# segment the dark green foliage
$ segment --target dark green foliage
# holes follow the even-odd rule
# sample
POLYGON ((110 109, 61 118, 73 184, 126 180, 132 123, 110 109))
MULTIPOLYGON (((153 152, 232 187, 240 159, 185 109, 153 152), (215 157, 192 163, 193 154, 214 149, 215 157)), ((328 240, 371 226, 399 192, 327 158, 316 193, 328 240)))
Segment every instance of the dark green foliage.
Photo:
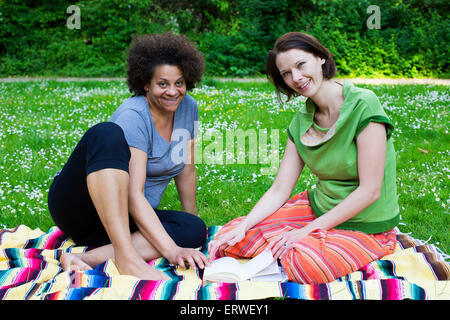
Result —
POLYGON ((196 43, 205 56, 208 76, 252 76, 264 74, 264 69, 266 54, 279 36, 289 31, 303 31, 314 35, 335 54, 339 76, 439 77, 448 78, 449 60, 449 2, 445 0, 238 0, 231 1, 221 0, 86 0, 74 2, 53 0, 38 1, 0 0, 0 76, 39 75, 78 76, 125 76, 126 52, 133 36, 141 34, 168 31, 185 34, 196 43), (72 30, 66 27, 66 22, 70 14, 65 12, 70 5, 77 5, 81 12, 81 28, 72 30), (381 29, 368 29, 366 22, 370 15, 366 9, 372 4, 380 7, 381 29))

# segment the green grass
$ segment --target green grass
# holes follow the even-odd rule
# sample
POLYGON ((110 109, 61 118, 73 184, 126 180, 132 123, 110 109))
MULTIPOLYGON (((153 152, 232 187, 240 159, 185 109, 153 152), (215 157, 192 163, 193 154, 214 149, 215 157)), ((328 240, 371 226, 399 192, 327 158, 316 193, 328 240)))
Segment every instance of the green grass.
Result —
MULTIPOLYGON (((102 82, 98 81, 73 82, 41 81, 32 82, 0 83, 0 227, 12 227, 22 224, 45 231, 53 225, 47 206, 47 192, 55 172, 60 169, 84 132, 95 123, 108 120, 119 104, 130 96, 125 82, 115 81, 102 82)), ((197 149, 203 160, 197 164, 198 182, 198 206, 200 215, 208 225, 223 224, 235 217, 247 214, 255 203, 272 184, 287 138, 286 128, 303 99, 297 99, 282 107, 279 106, 271 85, 266 82, 241 83, 207 80, 202 87, 190 93, 198 102, 201 123, 199 133, 202 142, 197 149), (238 129, 258 134, 267 128, 268 140, 274 142, 274 151, 279 151, 272 174, 265 174, 260 169, 270 169, 275 163, 249 164, 251 144, 246 140, 245 164, 230 164, 226 153, 218 155, 224 164, 211 161, 211 152, 214 141, 207 135, 212 132, 222 133, 224 140, 216 142, 226 151, 226 132, 238 129), (271 132, 278 133, 279 143, 270 139, 271 132)), ((371 86, 365 85, 376 93, 396 127, 393 135, 397 156, 397 171, 398 191, 402 220, 399 229, 403 232, 411 232, 414 237, 436 244, 445 252, 450 252, 449 229, 449 190, 448 186, 449 164, 448 106, 450 101, 448 87, 427 85, 387 85, 371 86)), ((181 209, 173 181, 165 193, 160 208, 181 209)), ((314 178, 306 168, 293 192, 300 192, 314 185, 314 178)), ((263 153, 257 150, 258 162, 263 153)))

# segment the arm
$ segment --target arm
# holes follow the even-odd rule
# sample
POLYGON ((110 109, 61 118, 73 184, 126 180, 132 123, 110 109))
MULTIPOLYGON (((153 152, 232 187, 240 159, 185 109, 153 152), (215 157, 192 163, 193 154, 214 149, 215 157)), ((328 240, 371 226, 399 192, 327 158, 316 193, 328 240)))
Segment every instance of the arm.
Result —
POLYGON ((188 156, 189 161, 186 163, 184 168, 182 172, 174 178, 179 196, 180 200, 182 206, 184 211, 191 213, 195 215, 198 215, 197 209, 196 196, 197 180, 194 157, 195 147, 195 139, 189 141, 188 146, 189 151, 190 149, 190 157, 188 156))
POLYGON ((129 177, 130 175, 128 197, 129 211, 142 235, 160 254, 168 259, 170 263, 175 263, 184 267, 184 260, 187 260, 190 266, 195 269, 196 262, 202 268, 204 264, 208 264, 206 257, 198 250, 187 248, 182 248, 177 245, 165 230, 155 212, 145 197, 144 193, 147 159, 147 154, 143 151, 130 146, 131 156, 129 167, 129 177))
POLYGON ((146 176, 147 154, 143 151, 136 148, 130 147, 131 155, 129 166, 129 174, 130 178, 129 183, 129 211, 137 225, 139 230, 147 241, 151 243, 155 248, 159 252, 164 256, 175 248, 176 244, 167 233, 162 225, 155 212, 145 197, 144 190, 146 176))
POLYGON ((242 223, 246 231, 273 213, 286 203, 292 192, 304 167, 304 163, 299 154, 294 143, 289 139, 288 139, 284 154, 276 177, 272 185, 257 203, 247 216, 242 223))
POLYGON ((289 232, 274 238, 269 247, 271 248, 275 258, 284 256, 293 243, 299 240, 315 230, 319 229, 328 230, 346 221, 359 213, 374 202, 379 198, 383 182, 386 152, 386 130, 383 124, 371 122, 358 136, 356 142, 357 143, 358 171, 360 182, 359 186, 347 197, 339 204, 331 210, 313 221, 303 228, 289 232), (286 242, 287 246, 283 247, 286 242))
POLYGON ((242 222, 234 229, 211 242, 208 249, 210 257, 214 257, 219 247, 225 243, 232 245, 242 240, 249 229, 277 210, 288 200, 303 169, 304 163, 299 154, 294 143, 289 139, 276 177, 272 185, 268 190, 261 198, 242 222))

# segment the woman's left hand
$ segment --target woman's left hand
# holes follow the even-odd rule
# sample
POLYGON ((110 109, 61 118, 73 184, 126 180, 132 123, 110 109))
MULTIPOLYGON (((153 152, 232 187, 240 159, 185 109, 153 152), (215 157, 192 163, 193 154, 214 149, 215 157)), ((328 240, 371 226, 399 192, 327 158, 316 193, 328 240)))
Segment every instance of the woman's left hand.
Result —
POLYGON ((205 266, 209 266, 210 262, 208 258, 200 251, 196 249, 190 248, 183 248, 177 246, 173 251, 172 249, 170 254, 165 257, 172 264, 178 264, 181 268, 186 269, 186 261, 192 270, 196 270, 198 265, 199 269, 204 269, 205 266))
POLYGON ((283 258, 293 246, 294 243, 300 240, 308 235, 303 229, 295 229, 281 234, 272 238, 269 242, 269 244, 267 248, 271 250, 274 259, 283 258))

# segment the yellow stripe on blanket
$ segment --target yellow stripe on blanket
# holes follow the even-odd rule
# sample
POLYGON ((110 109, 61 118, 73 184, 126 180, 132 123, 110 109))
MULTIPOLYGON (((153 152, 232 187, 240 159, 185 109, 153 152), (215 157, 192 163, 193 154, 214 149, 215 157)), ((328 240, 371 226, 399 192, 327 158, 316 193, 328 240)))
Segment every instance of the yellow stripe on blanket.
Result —
POLYGON ((9 248, 21 248, 26 244, 29 239, 33 239, 38 237, 44 234, 41 230, 37 228, 33 230, 27 226, 23 225, 19 225, 16 229, 12 229, 11 232, 6 232, 2 234, 0 245, 0 249, 9 248))
MULTIPOLYGON (((163 258, 153 260, 149 263, 172 278, 168 281, 142 281, 135 277, 119 274, 113 260, 109 260, 92 270, 81 272, 75 271, 69 272, 62 270, 57 258, 60 251, 81 252, 85 251, 86 247, 77 247, 54 226, 47 233, 21 225, 11 230, 0 230, 0 300, 7 299, 21 300, 28 299, 73 300, 77 299, 112 300, 140 299, 145 300, 200 300, 244 300, 288 297, 295 299, 318 300, 344 300, 361 299, 382 300, 405 299, 450 299, 450 264, 444 260, 432 245, 425 245, 406 235, 397 235, 398 246, 394 253, 370 264, 359 270, 330 283, 315 285, 305 285, 289 282, 284 283, 247 281, 235 283, 218 283, 202 282, 200 270, 186 270, 171 265, 163 258)), ((213 239, 220 227, 214 226, 209 228, 208 242, 213 239)), ((206 253, 207 243, 201 250, 206 253)))

